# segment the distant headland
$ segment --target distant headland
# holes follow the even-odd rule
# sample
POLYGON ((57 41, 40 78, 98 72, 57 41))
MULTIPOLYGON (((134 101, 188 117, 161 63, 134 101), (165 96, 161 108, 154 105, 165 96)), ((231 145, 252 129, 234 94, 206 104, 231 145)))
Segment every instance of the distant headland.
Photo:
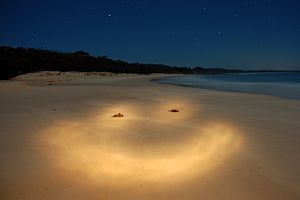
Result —
POLYGON ((48 50, 40 49, 19 47, 15 48, 7 46, 0 46, 0 79, 4 80, 12 78, 18 75, 32 72, 45 71, 60 71, 64 72, 68 71, 89 72, 101 72, 124 73, 147 74, 157 73, 174 74, 216 74, 233 73, 256 72, 278 72, 278 70, 243 70, 216 68, 190 67, 171 66, 160 64, 129 63, 121 60, 114 60, 105 56, 91 56, 88 52, 82 51, 77 51, 68 53, 48 50))

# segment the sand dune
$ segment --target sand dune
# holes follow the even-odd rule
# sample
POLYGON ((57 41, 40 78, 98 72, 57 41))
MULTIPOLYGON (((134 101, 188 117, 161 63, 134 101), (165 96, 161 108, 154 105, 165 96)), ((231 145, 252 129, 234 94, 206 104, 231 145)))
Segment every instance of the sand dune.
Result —
POLYGON ((0 106, 1 110, 0 143, 0 199, 229 199, 300 199, 300 134, 300 102, 267 96, 220 92, 156 84, 148 80, 165 75, 129 75, 125 76, 71 73, 62 75, 55 72, 55 75, 30 74, 13 80, 0 82, 0 106), (125 115, 121 118, 111 117, 118 112, 125 115), (168 112, 174 108, 179 109, 178 113, 168 112))

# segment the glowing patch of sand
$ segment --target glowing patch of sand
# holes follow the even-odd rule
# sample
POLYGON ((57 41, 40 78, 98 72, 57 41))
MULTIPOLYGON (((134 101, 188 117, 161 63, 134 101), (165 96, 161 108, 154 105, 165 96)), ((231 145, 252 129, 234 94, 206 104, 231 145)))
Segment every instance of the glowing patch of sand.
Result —
POLYGON ((53 153, 48 154, 53 163, 62 169, 76 172, 81 174, 99 184, 107 185, 108 183, 123 185, 133 181, 138 182, 168 182, 181 181, 192 177, 199 176, 204 172, 215 168, 217 164, 223 161, 240 148, 242 139, 234 127, 223 123, 212 123, 193 128, 188 128, 180 125, 161 128, 166 114, 160 116, 155 112, 156 121, 148 121, 142 117, 138 117, 143 113, 129 106, 118 106, 102 110, 98 116, 91 116, 91 120, 87 122, 62 122, 47 128, 42 136, 43 141, 52 152, 59 152, 59 154, 53 153), (115 119, 111 117, 111 113, 121 111, 125 113, 125 117, 121 119, 115 119))

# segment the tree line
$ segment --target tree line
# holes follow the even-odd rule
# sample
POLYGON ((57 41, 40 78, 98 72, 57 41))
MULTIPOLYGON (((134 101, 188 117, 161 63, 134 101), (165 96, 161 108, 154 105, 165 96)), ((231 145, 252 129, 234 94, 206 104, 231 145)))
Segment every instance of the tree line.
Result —
POLYGON ((31 72, 46 71, 60 71, 64 72, 68 71, 89 72, 101 72, 124 73, 150 74, 153 73, 180 74, 209 74, 233 72, 239 72, 242 70, 212 69, 208 69, 200 67, 188 68, 190 67, 181 67, 158 64, 152 64, 130 63, 119 60, 114 60, 105 56, 92 56, 87 52, 81 51, 77 51, 69 53, 54 51, 39 49, 18 47, 16 48, 5 46, 0 46, 0 80, 9 79, 18 75, 31 72))

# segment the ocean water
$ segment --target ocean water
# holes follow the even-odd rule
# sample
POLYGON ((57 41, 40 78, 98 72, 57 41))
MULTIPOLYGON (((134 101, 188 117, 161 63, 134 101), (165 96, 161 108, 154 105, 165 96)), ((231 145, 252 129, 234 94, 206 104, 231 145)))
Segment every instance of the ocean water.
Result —
POLYGON ((250 93, 255 94, 270 95, 283 98, 294 99, 300 100, 300 72, 275 72, 271 73, 242 73, 236 74, 214 75, 187 75, 167 77, 157 80, 156 81, 160 83, 180 85, 181 86, 193 87, 200 88, 217 90, 233 92, 250 93))

